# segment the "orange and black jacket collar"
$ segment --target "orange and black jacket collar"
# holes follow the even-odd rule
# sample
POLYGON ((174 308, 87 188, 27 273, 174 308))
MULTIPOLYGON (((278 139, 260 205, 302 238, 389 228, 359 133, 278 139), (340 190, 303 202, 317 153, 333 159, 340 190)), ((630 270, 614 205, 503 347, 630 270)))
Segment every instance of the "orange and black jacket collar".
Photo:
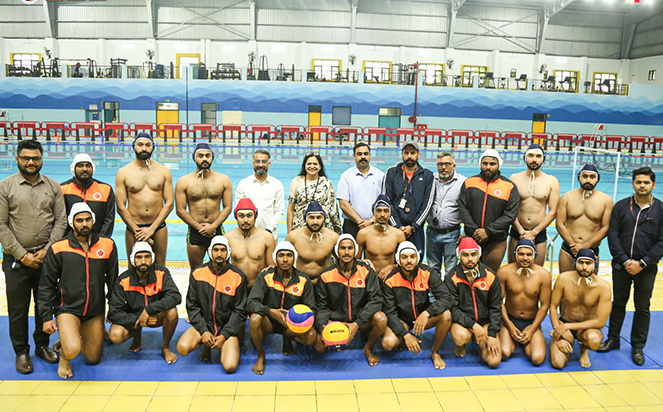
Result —
POLYGON ((42 268, 37 303, 40 315, 44 321, 50 321, 52 317, 62 313, 68 313, 80 316, 90 316, 103 315, 105 311, 105 285, 111 291, 117 278, 118 270, 117 249, 112 239, 99 236, 92 230, 89 239, 88 251, 84 250, 72 232, 59 241, 54 243, 47 252, 42 268))
POLYGON ((135 268, 131 267, 120 275, 110 295, 109 302, 108 319, 115 324, 133 327, 144 309, 151 316, 175 307, 181 303, 182 297, 168 269, 162 266, 151 265, 148 270, 147 283, 143 285, 135 268))
POLYGON ((488 323, 488 335, 495 338, 501 329, 502 303, 502 290, 499 280, 493 271, 482 263, 478 264, 479 275, 471 285, 459 264, 445 278, 445 285, 453 304, 451 310, 453 322, 457 323, 470 330, 475 323, 484 324, 488 323))
MULTIPOLYGON (((92 178, 88 186, 84 188, 80 187, 73 178, 61 183, 61 188, 63 192, 67 216, 74 203, 85 202, 96 215, 96 221, 93 228, 102 236, 111 237, 113 232, 115 217, 115 198, 113 190, 111 186, 92 178)), ((66 233, 73 231, 68 225, 66 233)))
POLYGON ((442 280, 435 270, 424 264, 419 264, 414 270, 415 276, 412 281, 408 280, 403 273, 400 266, 396 266, 381 285, 383 300, 383 311, 388 319, 388 325, 397 336, 402 337, 409 332, 402 323, 401 319, 411 326, 423 311, 427 311, 431 317, 438 316, 451 308, 451 300, 442 280), (430 303, 429 292, 433 294, 436 302, 430 303))
POLYGON ((223 335, 226 339, 232 336, 236 336, 245 325, 246 321, 247 281, 244 272, 230 264, 226 264, 222 269, 215 270, 211 261, 193 270, 190 279, 186 302, 187 312, 191 323, 201 335, 205 332, 209 332, 216 336, 223 335))
POLYGON ((343 274, 338 264, 334 264, 322 272, 315 286, 316 304, 315 326, 320 332, 329 321, 354 322, 361 326, 369 321, 375 313, 381 310, 382 300, 378 278, 372 268, 363 262, 355 261, 352 271, 352 275, 348 280, 343 274))
POLYGON ((268 316, 270 309, 283 309, 287 310, 297 304, 304 304, 314 311, 315 307, 315 296, 312 282, 308 276, 295 268, 293 268, 293 274, 289 281, 286 285, 283 279, 275 266, 260 273, 253 286, 249 295, 247 305, 247 313, 256 313, 262 316, 268 316))

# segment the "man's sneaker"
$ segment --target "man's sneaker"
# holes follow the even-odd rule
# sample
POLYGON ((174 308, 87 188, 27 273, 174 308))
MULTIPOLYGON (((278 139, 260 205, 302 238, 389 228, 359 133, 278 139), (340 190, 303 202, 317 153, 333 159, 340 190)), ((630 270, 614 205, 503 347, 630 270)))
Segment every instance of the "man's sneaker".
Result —
POLYGON ((620 341, 612 338, 609 338, 603 342, 598 349, 597 352, 602 353, 611 352, 609 351, 621 349, 620 348, 620 341))

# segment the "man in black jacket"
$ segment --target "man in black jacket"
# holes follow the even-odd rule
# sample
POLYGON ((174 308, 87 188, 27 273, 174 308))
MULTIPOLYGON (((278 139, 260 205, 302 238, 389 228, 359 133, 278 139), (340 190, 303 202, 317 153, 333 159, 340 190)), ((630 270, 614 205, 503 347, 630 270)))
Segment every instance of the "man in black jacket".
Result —
POLYGON ((631 333, 632 361, 641 367, 645 360, 643 350, 647 340, 650 321, 650 302, 657 272, 657 265, 663 255, 663 202, 653 196, 652 192, 655 187, 655 174, 650 167, 646 166, 634 170, 632 176, 635 194, 618 202, 613 209, 608 230, 608 240, 612 257, 613 296, 612 311, 610 316, 608 337, 599 348, 597 352, 606 352, 620 348, 620 334, 625 314, 625 308, 629 298, 631 286, 633 283, 635 311, 631 333))
POLYGON ((479 261, 481 254, 481 248, 474 239, 467 237, 461 240, 458 249, 458 256, 460 263, 445 278, 445 285, 453 305, 451 309, 452 316, 451 335, 456 347, 454 354, 460 357, 464 357, 466 352, 466 344, 471 342, 473 335, 478 345, 482 359, 492 368, 498 367, 501 361, 501 345, 498 334, 501 328, 502 304, 502 290, 499 280, 493 271, 479 261))
POLYGON ((39 285, 38 306, 43 322, 43 331, 52 335, 57 329, 60 339, 53 347, 60 352, 58 375, 64 379, 73 377, 70 361, 81 353, 89 364, 94 365, 100 362, 103 350, 103 338, 106 297, 104 287, 107 286, 110 293, 117 278, 118 269, 117 250, 112 239, 97 235, 93 228, 95 216, 87 204, 81 202, 73 205, 67 221, 74 230, 63 239, 51 245, 44 260, 43 270, 39 285))
POLYGON ((192 326, 183 333, 177 344, 177 351, 181 356, 185 356, 202 345, 204 346, 199 358, 204 361, 209 361, 211 349, 221 349, 220 361, 226 373, 234 373, 238 367, 240 355, 240 343, 237 335, 246 325, 247 279, 243 272, 230 263, 231 249, 225 236, 218 235, 212 238, 208 251, 209 262, 197 268, 191 273, 186 300, 186 309, 192 326))
POLYGON ((451 302, 444 290, 443 281, 435 271, 419 261, 419 254, 414 244, 406 240, 400 244, 396 253, 396 260, 398 265, 381 285, 383 300, 383 310, 388 319, 388 326, 382 338, 382 345, 385 350, 391 350, 403 343, 411 353, 421 353, 420 341, 416 336, 423 336, 424 330, 435 328, 434 339, 430 354, 435 369, 444 369, 446 365, 439 354, 439 350, 449 331, 451 324, 451 302), (429 297, 430 292, 436 300, 431 304, 429 297))
POLYGON ((346 324, 349 330, 349 336, 348 343, 352 341, 359 330, 366 343, 363 352, 370 366, 376 366, 380 359, 373 353, 373 348, 379 338, 383 335, 387 325, 387 318, 381 310, 382 304, 379 281, 374 271, 368 264, 356 260, 355 256, 358 249, 355 239, 349 234, 344 234, 339 237, 335 247, 338 262, 324 270, 320 275, 315 287, 316 297, 316 307, 315 326, 319 333, 314 347, 319 352, 324 352, 326 347, 322 340, 320 335, 327 324, 333 321, 339 321, 346 324))
POLYGON ((141 332, 143 327, 163 327, 163 339, 160 352, 168 364, 176 363, 178 357, 170 349, 170 342, 178 322, 178 314, 176 306, 181 303, 182 297, 168 269, 154 264, 154 253, 148 242, 136 242, 133 247, 129 258, 131 265, 128 270, 120 275, 110 295, 109 304, 108 318, 112 323, 110 330, 110 339, 115 344, 120 344, 132 338, 132 343, 129 349, 133 353, 141 350, 141 332))
POLYGON ((508 179, 501 174, 502 160, 498 152, 492 148, 484 152, 480 159, 481 173, 465 180, 461 189, 458 201, 460 219, 464 224, 465 235, 473 238, 484 249, 480 260, 493 271, 497 271, 500 267, 506 250, 506 239, 509 228, 518 216, 520 197, 517 187, 508 179))
POLYGON ((407 239, 416 245, 419 252, 423 255, 425 248, 424 224, 431 210, 435 200, 435 181, 433 172, 418 163, 419 155, 419 144, 413 140, 407 140, 402 147, 402 156, 403 162, 389 168, 385 174, 383 183, 382 192, 388 196, 392 203, 393 210, 389 222, 393 226, 403 231, 407 239))
POLYGON ((251 313, 249 323, 249 329, 251 340, 258 353, 258 358, 252 370, 256 374, 263 375, 265 367, 265 352, 263 348, 263 342, 264 336, 273 333, 277 333, 283 335, 283 354, 287 356, 294 353, 292 342, 293 338, 301 345, 312 346, 315 342, 317 335, 314 327, 303 333, 297 333, 289 329, 286 317, 290 308, 298 304, 305 305, 311 310, 315 310, 315 303, 314 286, 308 276, 294 267, 298 254, 294 246, 288 241, 281 241, 276 247, 273 253, 273 259, 276 265, 261 272, 253 285, 247 303, 247 312, 251 313))

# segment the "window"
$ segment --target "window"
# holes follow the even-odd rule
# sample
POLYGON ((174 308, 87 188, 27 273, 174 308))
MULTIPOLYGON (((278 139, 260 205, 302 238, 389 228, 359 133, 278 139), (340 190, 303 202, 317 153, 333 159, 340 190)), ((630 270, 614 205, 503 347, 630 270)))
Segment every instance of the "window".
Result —
POLYGON ((650 70, 648 74, 648 80, 650 81, 654 81, 656 78, 656 70, 650 70))
POLYGON ((579 71, 572 71, 554 70, 554 75, 559 88, 564 91, 577 92, 578 90, 578 85, 579 71))
POLYGON ((31 70, 39 63, 40 59, 40 54, 18 53, 12 53, 11 56, 12 65, 13 65, 17 68, 21 67, 26 68, 31 70))
POLYGON ((423 85, 443 85, 444 69, 444 64, 437 64, 419 63, 419 70, 423 77, 423 85))
POLYGON ((365 78, 367 82, 376 82, 380 83, 385 82, 390 82, 391 62, 385 61, 364 61, 363 65, 365 73, 365 78))
POLYGON ((332 125, 351 125, 351 106, 332 106, 332 125))
POLYGON ((488 66, 476 66, 462 65, 462 87, 470 87, 472 83, 472 80, 475 75, 479 75, 483 79, 488 71, 488 66))
POLYGON ((616 93, 616 85, 617 73, 604 73, 594 72, 593 76, 593 80, 592 93, 616 93))
POLYGON ((341 60, 323 59, 312 59, 312 70, 315 74, 316 80, 323 81, 327 81, 331 80, 334 81, 340 78, 341 68, 341 60))

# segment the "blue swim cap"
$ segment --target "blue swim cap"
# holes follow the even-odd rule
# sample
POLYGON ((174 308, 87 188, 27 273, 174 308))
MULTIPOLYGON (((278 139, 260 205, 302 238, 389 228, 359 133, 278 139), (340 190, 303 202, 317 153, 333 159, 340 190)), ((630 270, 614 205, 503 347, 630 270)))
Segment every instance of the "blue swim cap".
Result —
POLYGON ((318 201, 311 201, 307 206, 303 215, 305 221, 307 217, 307 216, 312 213, 321 213, 323 214, 323 218, 326 218, 326 213, 324 209, 318 201))
POLYGON ((600 180, 601 176, 601 175, 597 167, 593 164, 585 164, 580 170, 577 175, 578 182, 580 179, 580 177, 583 171, 588 171, 593 172, 597 174, 597 185, 600 180))
POLYGON ((523 247, 532 249, 534 254, 534 258, 536 259, 538 252, 536 246, 533 241, 532 241, 528 239, 520 239, 517 244, 516 248, 514 250, 514 256, 517 256, 518 249, 523 247))

